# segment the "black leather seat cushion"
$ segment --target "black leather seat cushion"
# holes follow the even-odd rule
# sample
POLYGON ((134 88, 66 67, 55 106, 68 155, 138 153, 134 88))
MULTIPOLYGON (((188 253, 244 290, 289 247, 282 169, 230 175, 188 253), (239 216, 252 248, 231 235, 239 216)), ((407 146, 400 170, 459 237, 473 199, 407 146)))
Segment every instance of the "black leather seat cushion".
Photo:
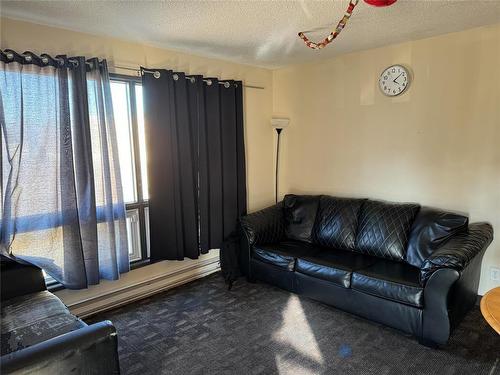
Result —
POLYGON ((295 261, 297 257, 309 256, 314 255, 320 251, 320 249, 310 244, 299 241, 284 241, 278 244, 262 245, 257 245, 253 247, 252 256, 256 259, 288 270, 293 271, 295 267, 295 261))
POLYGON ((420 208, 419 204, 402 204, 368 200, 363 203, 360 215, 359 224, 356 240, 356 251, 366 254, 388 259, 400 261, 404 261, 406 257, 406 251, 410 228, 420 208))
POLYGON ((312 233, 315 222, 318 206, 320 196, 297 195, 289 194, 284 197, 283 206, 285 222, 285 237, 288 239, 308 242, 312 242, 312 233))
POLYGON ((354 250, 360 210, 365 199, 361 199, 339 198, 327 196, 321 196, 319 203, 318 213, 314 230, 314 242, 322 246, 343 250, 354 250))
POLYGON ((329 281, 349 289, 351 283, 351 276, 353 271, 367 267, 377 261, 377 258, 372 257, 349 251, 328 249, 324 249, 316 254, 299 258, 298 257, 295 269, 298 272, 314 277, 329 281))
POLYGON ((419 280, 419 269, 404 263, 397 262, 379 259, 376 263, 353 273, 351 285, 352 289, 394 301, 417 307, 423 307, 423 289, 420 285, 419 280))
POLYGON ((70 313, 64 304, 54 295, 47 291, 41 291, 16 297, 2 302, 1 311, 1 354, 3 355, 37 344, 49 339, 60 335, 86 326, 85 323, 70 313))

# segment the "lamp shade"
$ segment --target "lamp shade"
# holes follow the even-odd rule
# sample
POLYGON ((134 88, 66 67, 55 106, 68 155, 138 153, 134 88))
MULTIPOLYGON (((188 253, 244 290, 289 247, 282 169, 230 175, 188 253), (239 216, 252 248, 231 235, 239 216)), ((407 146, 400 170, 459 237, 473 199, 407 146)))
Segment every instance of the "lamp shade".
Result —
POLYGON ((396 2, 398 0, 363 0, 368 4, 377 7, 382 7, 389 6, 396 2))
POLYGON ((290 119, 286 118, 279 118, 273 117, 271 120, 271 126, 274 128, 284 128, 288 126, 290 122, 290 119))

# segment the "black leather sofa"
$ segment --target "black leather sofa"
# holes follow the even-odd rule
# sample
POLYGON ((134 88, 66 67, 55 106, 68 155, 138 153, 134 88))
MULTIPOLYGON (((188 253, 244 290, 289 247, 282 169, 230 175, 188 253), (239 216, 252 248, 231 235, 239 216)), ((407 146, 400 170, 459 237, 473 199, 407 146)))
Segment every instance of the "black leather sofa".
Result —
POLYGON ((117 336, 115 328, 109 320, 89 325, 72 315, 63 303, 53 294, 47 291, 42 271, 37 267, 17 262, 5 257, 1 256, 1 345, 0 374, 119 374, 119 366, 117 350, 117 336))
POLYGON ((331 305, 360 316, 398 329, 416 336, 421 344, 433 347, 446 343, 453 329, 476 302, 482 258, 486 249, 493 239, 493 228, 487 223, 469 224, 466 216, 414 204, 393 203, 363 199, 338 198, 329 196, 311 196, 287 195, 281 203, 241 218, 243 248, 240 266, 250 281, 261 280, 285 289, 331 305))

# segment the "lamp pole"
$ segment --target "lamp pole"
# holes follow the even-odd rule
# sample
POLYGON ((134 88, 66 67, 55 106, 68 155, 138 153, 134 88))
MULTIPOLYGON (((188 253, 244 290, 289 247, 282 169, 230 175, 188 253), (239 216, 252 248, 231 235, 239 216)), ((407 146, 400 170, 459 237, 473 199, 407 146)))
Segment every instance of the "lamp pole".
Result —
POLYGON ((279 168, 279 159, 280 139, 280 135, 283 129, 281 128, 275 128, 275 129, 277 133, 277 142, 276 161, 276 166, 275 171, 276 175, 275 180, 275 202, 278 203, 278 188, 279 168))

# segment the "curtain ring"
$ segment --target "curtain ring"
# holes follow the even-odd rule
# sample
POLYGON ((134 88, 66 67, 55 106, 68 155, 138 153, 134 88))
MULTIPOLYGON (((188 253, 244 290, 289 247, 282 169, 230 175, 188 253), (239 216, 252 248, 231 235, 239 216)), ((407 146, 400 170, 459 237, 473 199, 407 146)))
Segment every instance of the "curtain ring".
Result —
POLYGON ((7 51, 6 56, 9 60, 13 60, 14 56, 14 55, 12 52, 8 52, 7 51))
POLYGON ((43 56, 42 58, 41 56, 41 60, 43 64, 48 64, 49 60, 47 57, 43 56))
POLYGON ((153 77, 157 79, 160 78, 161 75, 159 71, 156 71, 153 73, 153 77))
POLYGON ((196 81, 197 80, 193 77, 190 77, 190 81, 191 83, 195 83, 196 81))
POLYGON ((208 86, 211 86, 212 84, 212 80, 207 80, 206 82, 208 86))
POLYGON ((225 82, 224 85, 225 88, 229 88, 230 87, 230 83, 229 82, 225 82))
POLYGON ((173 74, 173 79, 174 81, 178 81, 179 77, 178 74, 173 74))
POLYGON ((30 62, 32 61, 32 56, 30 55, 23 55, 25 60, 25 61, 30 62))

